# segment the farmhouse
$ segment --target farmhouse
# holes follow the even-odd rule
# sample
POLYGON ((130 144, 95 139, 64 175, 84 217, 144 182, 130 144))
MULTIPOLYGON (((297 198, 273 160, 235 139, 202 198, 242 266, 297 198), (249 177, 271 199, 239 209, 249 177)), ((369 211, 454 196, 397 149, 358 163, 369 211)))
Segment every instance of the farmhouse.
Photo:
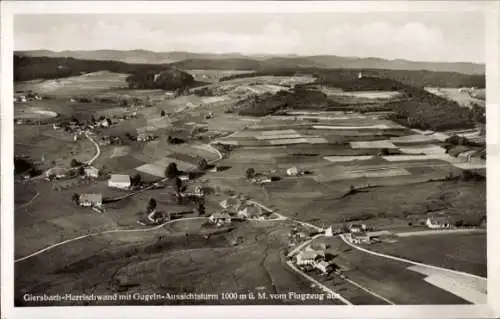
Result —
POLYGON ((209 222, 219 224, 227 224, 231 223, 231 218, 229 214, 225 212, 218 212, 214 213, 208 218, 209 222))
POLYGON ((90 177, 96 178, 99 177, 99 170, 96 168, 92 166, 88 166, 84 168, 84 172, 85 176, 90 177))
POLYGON ((130 175, 112 174, 109 179, 108 182, 108 186, 114 188, 124 189, 128 189, 131 185, 130 175))
POLYGON ((288 168, 286 172, 288 176, 297 176, 302 174, 302 171, 296 167, 290 167, 292 168, 288 168))
POLYGON ((270 183, 272 181, 270 177, 268 176, 262 175, 258 175, 260 176, 257 176, 252 179, 252 183, 259 184, 270 183))
POLYGON ((316 251, 312 250, 306 251, 308 250, 305 250, 296 255, 296 261, 297 265, 310 265, 314 264, 317 257, 318 257, 318 253, 316 251))
POLYGON ((262 212, 260 207, 256 205, 249 205, 243 208, 238 211, 237 216, 242 218, 249 219, 256 218, 260 216, 262 212))
POLYGON ((83 207, 101 207, 102 205, 102 194, 98 193, 100 194, 80 194, 79 197, 79 205, 83 207))
POLYGON ((354 244, 369 243, 370 243, 370 237, 367 233, 363 231, 364 232, 356 232, 351 234, 351 240, 354 244))
POLYGON ((366 230, 366 225, 364 224, 351 224, 349 227, 349 231, 352 233, 362 232, 366 230))
POLYGON ((448 219, 443 217, 428 217, 426 221, 426 226, 429 228, 433 229, 437 229, 450 228, 450 223, 448 219))
POLYGON ((320 262, 314 264, 314 267, 319 270, 323 273, 327 273, 331 267, 331 264, 328 262, 324 261, 320 261, 320 262))
POLYGON ((227 198, 227 199, 220 202, 220 206, 225 209, 229 209, 230 208, 235 207, 240 204, 240 202, 238 198, 234 197, 229 197, 231 198, 227 198))
POLYGON ((155 137, 156 136, 142 133, 137 136, 137 141, 140 141, 147 142, 151 141, 155 139, 155 137))
POLYGON ((158 224, 162 222, 164 219, 162 213, 155 210, 154 209, 147 217, 148 221, 154 224, 158 224))
POLYGON ((182 174, 177 177, 182 181, 189 181, 190 179, 190 175, 188 174, 182 174))
POLYGON ((55 167, 51 169, 50 169, 46 172, 46 176, 49 177, 54 177, 57 179, 66 177, 68 172, 66 168, 62 167, 55 167))

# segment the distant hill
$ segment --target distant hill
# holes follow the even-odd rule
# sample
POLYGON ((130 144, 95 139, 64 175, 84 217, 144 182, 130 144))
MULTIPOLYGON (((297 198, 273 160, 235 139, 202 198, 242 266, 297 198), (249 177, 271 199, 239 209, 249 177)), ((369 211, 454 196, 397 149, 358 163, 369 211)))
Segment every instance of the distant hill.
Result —
POLYGON ((424 70, 444 72, 454 72, 466 74, 485 74, 485 64, 454 62, 423 62, 403 60, 389 60, 378 58, 367 58, 345 57, 330 55, 300 56, 292 55, 246 55, 238 53, 226 53, 222 54, 208 53, 196 53, 179 51, 165 52, 156 52, 145 50, 131 50, 127 51, 111 50, 81 51, 67 51, 57 52, 45 50, 38 50, 34 51, 16 51, 15 55, 39 57, 43 56, 50 57, 70 57, 89 60, 111 60, 132 63, 162 64, 169 63, 187 68, 202 69, 222 69, 232 65, 234 70, 262 70, 270 67, 287 68, 313 67, 320 68, 372 69, 407 70, 424 70))
POLYGON ((60 58, 16 56, 14 56, 14 82, 38 79, 51 79, 82 75, 82 74, 100 71, 108 71, 117 73, 130 74, 126 82, 133 88, 162 89, 175 90, 188 88, 197 84, 193 77, 187 73, 164 64, 151 64, 127 63, 116 61, 87 60, 71 58, 60 58))

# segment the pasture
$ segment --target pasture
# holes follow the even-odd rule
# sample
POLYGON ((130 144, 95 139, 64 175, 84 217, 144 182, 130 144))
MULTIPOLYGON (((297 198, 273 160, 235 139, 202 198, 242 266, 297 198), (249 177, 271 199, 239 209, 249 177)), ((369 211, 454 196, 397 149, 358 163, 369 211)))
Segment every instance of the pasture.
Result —
POLYGON ((125 80, 128 74, 113 73, 106 71, 101 71, 81 75, 79 76, 58 79, 46 80, 38 80, 16 83, 15 88, 16 91, 24 91, 31 90, 40 94, 46 94, 59 97, 70 97, 76 95, 89 94, 112 89, 126 87, 127 85, 125 80))
POLYGON ((390 244, 381 243, 370 246, 371 250, 403 258, 408 258, 415 261, 437 266, 470 273, 480 276, 487 277, 486 244, 486 233, 454 233, 448 234, 444 233, 435 235, 421 236, 411 236, 398 239, 398 242, 390 244))
POLYGON ((328 252, 336 256, 333 261, 344 269, 343 273, 348 278, 398 305, 447 304, 469 304, 465 300, 447 291, 440 289, 424 280, 424 276, 420 274, 407 269, 407 264, 397 261, 371 255, 349 247, 338 238, 325 238, 319 240, 329 245, 328 252))
MULTIPOLYGON (((16 280, 15 294, 17 303, 25 304, 20 297, 24 292, 37 293, 56 293, 70 289, 74 293, 83 293, 91 289, 95 292, 117 291, 131 293, 139 292, 143 294, 166 292, 166 286, 170 293, 193 292, 215 294, 230 291, 240 292, 257 291, 274 292, 278 293, 291 291, 312 293, 316 291, 294 273, 287 269, 282 258, 281 250, 286 244, 289 225, 285 222, 266 225, 256 223, 240 224, 231 229, 213 230, 205 230, 210 236, 204 239, 201 235, 191 234, 187 236, 183 231, 173 233, 167 229, 159 229, 152 232, 114 233, 94 237, 71 243, 66 247, 60 247, 15 266, 16 280), (238 246, 231 245, 237 237, 242 239, 238 246), (228 271, 235 276, 227 276, 228 271)), ((204 301, 148 301, 134 301, 133 304, 204 304, 204 301)), ((231 304, 231 301, 224 301, 220 299, 208 302, 212 304, 231 304)), ((265 300, 248 304, 276 304, 276 301, 265 300)), ((299 301, 283 301, 284 304, 303 304, 299 301)), ((75 301, 74 305, 83 303, 75 301)), ((325 300, 325 304, 333 302, 325 300)))

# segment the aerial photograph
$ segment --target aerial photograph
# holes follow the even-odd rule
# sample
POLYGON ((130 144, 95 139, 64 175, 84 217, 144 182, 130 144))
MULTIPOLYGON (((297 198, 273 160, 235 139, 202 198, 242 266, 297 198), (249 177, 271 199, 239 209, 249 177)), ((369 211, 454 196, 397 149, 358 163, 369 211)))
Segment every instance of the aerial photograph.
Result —
POLYGON ((487 304, 486 201, 485 20, 482 12, 406 12, 138 14, 17 14, 13 20, 14 208, 14 303, 15 307, 145 305, 463 305, 487 304))

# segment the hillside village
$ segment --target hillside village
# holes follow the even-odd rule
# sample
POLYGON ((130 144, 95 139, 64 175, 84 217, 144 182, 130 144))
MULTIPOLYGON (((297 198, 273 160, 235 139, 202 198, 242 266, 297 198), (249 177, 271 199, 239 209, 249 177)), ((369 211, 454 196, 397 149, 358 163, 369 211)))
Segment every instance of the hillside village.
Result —
MULTIPOLYGON (((100 61, 80 64, 76 58, 67 63, 73 66, 69 75, 56 81, 49 75, 41 82, 19 81, 15 101, 15 165, 16 271, 24 275, 16 287, 16 295, 46 285, 56 290, 72 283, 77 291, 91 291, 97 287, 103 291, 154 292, 157 287, 210 287, 221 292, 229 289, 228 269, 237 274, 235 282, 250 291, 320 291, 333 295, 334 303, 378 304, 475 303, 486 294, 482 278, 467 288, 449 288, 452 281, 467 282, 467 275, 450 278, 446 273, 451 268, 485 277, 486 262, 470 262, 484 245, 486 220, 485 193, 486 166, 485 113, 481 106, 471 107, 407 82, 420 81, 421 73, 408 71, 405 83, 394 80, 402 71, 294 69, 249 70, 181 69, 162 71, 166 67, 110 63, 104 70, 100 61), (420 262, 426 270, 440 268, 432 276, 419 278, 409 264, 420 262), (417 288, 408 292, 402 282, 411 282, 417 288), (78 255, 70 251, 71 245, 78 245, 78 255), (68 251, 53 249, 67 243, 68 251), (60 261, 44 265, 45 258, 60 261), (437 278, 432 284, 423 278, 437 278), (182 73, 173 83, 168 80, 182 73), (439 250, 450 251, 446 257, 439 250)), ((452 89, 461 94, 478 76, 459 75, 464 80, 452 89)), ((56 58, 34 58, 47 61, 47 66, 63 63, 56 58)), ((31 81, 25 68, 15 78, 31 81)), ((467 90, 474 96, 479 89, 467 90)), ((22 64, 31 60, 23 56, 22 64)))

